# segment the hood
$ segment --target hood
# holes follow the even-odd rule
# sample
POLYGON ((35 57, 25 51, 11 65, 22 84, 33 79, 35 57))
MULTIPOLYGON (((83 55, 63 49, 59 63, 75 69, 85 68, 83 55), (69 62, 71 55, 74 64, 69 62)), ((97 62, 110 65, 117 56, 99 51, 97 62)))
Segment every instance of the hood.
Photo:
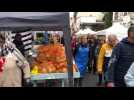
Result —
POLYGON ((134 44, 129 42, 128 39, 129 38, 124 38, 124 40, 123 38, 121 42, 126 44, 130 44, 134 45, 134 44))

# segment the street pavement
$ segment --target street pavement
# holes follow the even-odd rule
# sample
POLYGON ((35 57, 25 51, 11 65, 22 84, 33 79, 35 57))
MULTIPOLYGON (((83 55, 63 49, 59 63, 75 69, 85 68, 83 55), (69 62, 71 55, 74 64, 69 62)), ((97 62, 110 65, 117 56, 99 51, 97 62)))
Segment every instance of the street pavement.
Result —
POLYGON ((97 74, 94 74, 90 73, 92 74, 86 73, 85 77, 82 84, 82 87, 97 87, 97 83, 98 79, 97 74))

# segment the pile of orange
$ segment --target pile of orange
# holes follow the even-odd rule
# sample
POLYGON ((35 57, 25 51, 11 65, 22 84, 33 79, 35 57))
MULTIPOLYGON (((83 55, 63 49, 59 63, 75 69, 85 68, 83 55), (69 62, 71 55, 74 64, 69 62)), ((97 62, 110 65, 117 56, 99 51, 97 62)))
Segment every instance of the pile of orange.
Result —
MULTIPOLYGON (((38 55, 37 59, 33 62, 33 70, 35 65, 36 66, 38 67, 38 73, 63 73, 67 72, 67 63, 65 53, 65 49, 63 45, 59 44, 53 44, 49 45, 44 45, 39 47, 38 50, 38 55)), ((73 72, 76 72, 77 70, 77 69, 76 65, 73 65, 73 72)))

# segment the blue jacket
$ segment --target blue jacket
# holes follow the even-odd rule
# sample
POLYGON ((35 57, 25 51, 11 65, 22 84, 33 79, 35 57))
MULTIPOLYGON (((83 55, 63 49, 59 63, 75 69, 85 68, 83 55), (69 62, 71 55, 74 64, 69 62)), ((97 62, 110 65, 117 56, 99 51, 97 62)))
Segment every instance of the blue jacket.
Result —
POLYGON ((128 38, 126 38, 122 40, 113 50, 113 51, 109 64, 109 68, 107 74, 107 81, 110 82, 114 82, 115 86, 119 87, 123 87, 126 86, 124 81, 124 77, 132 63, 134 62, 134 44, 133 44, 128 41, 128 38))

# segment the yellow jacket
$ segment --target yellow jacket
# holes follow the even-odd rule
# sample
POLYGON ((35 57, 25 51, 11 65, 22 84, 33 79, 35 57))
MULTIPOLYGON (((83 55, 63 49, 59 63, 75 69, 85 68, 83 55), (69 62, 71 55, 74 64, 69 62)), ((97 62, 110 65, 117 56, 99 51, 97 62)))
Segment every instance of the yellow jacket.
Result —
POLYGON ((111 57, 113 47, 111 46, 107 43, 103 44, 100 50, 98 58, 97 67, 97 71, 99 72, 103 72, 104 60, 104 59, 108 57, 108 58, 111 57))

